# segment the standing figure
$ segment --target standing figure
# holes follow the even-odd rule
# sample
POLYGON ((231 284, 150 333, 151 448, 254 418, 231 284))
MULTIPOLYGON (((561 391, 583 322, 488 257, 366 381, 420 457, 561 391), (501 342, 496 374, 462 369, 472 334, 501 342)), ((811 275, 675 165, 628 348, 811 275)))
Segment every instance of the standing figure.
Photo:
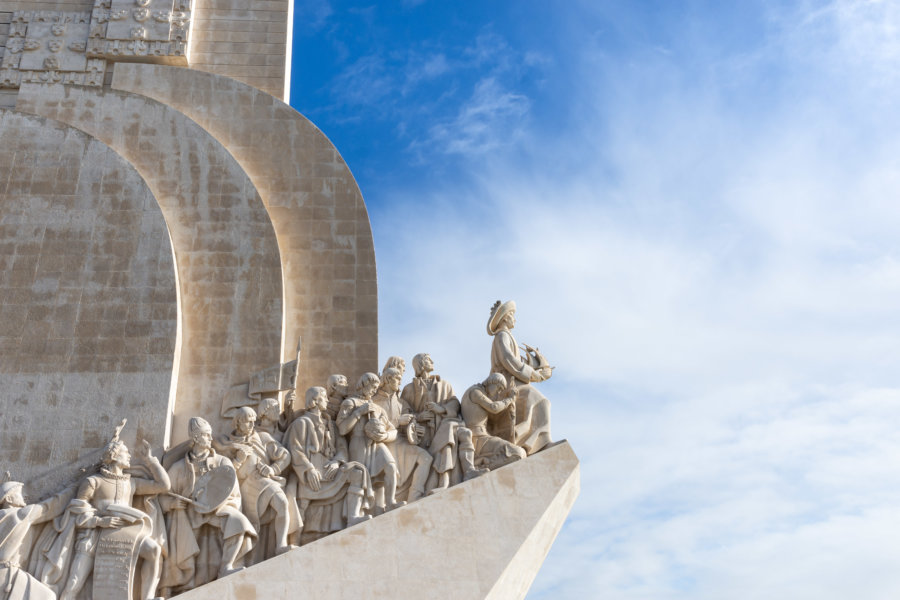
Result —
POLYGON ((371 482, 365 467, 360 462, 350 462, 347 441, 339 432, 327 413, 328 399, 325 388, 312 387, 307 390, 305 397, 305 412, 292 423, 285 434, 285 442, 291 454, 293 469, 298 479, 298 492, 303 525, 300 543, 305 544, 370 518, 365 511, 374 505, 371 482))
POLYGON ((433 455, 433 468, 437 475, 437 484, 433 491, 443 489, 462 480, 467 480, 487 472, 474 466, 474 449, 471 432, 459 416, 460 406, 450 383, 433 373, 434 362, 428 353, 419 353, 412 360, 415 376, 411 383, 404 387, 401 399, 416 415, 417 421, 425 426, 425 435, 418 442, 433 455))
POLYGON ((235 563, 252 549, 257 534, 251 523, 241 512, 241 495, 236 473, 228 457, 218 455, 212 447, 212 431, 208 421, 194 416, 189 422, 190 448, 185 456, 170 468, 169 473, 172 483, 172 491, 181 497, 164 498, 167 510, 168 533, 170 547, 161 585, 164 590, 179 593, 239 570, 235 563), (229 470, 233 483, 224 501, 218 506, 201 507, 184 499, 193 497, 198 481, 214 469, 229 470))
POLYGON ((92 571, 102 529, 118 529, 144 521, 147 527, 140 527, 134 548, 142 561, 141 574, 141 599, 146 600, 153 599, 160 579, 161 546, 148 534, 153 528, 149 515, 131 507, 134 495, 152 495, 167 492, 170 488, 170 478, 160 463, 150 452, 150 444, 144 440, 139 447, 138 457, 151 473, 152 479, 133 477, 125 472, 131 465, 131 456, 125 444, 118 439, 124 424, 124 420, 103 450, 102 465, 99 474, 89 476, 82 481, 76 495, 67 508, 68 516, 73 520, 76 530, 75 555, 72 561, 66 585, 60 596, 60 600, 71 600, 77 597, 92 571))
POLYGON ((511 332, 515 325, 516 306, 514 300, 502 304, 498 300, 491 309, 491 315, 487 324, 487 333, 493 337, 491 356, 491 372, 501 373, 517 391, 516 408, 516 424, 510 440, 525 449, 526 453, 530 455, 542 449, 551 442, 550 431, 550 402, 530 383, 544 381, 550 377, 552 371, 549 367, 537 364, 537 360, 528 355, 521 355, 516 341, 511 332))
POLYGON ((56 600, 57 596, 53 589, 41 582, 25 570, 29 555, 37 528, 31 527, 50 520, 62 514, 74 493, 74 487, 44 501, 36 504, 26 504, 22 492, 23 484, 15 481, 6 481, 0 485, 0 597, 4 600, 56 600))
POLYGON ((397 463, 398 471, 398 496, 411 502, 419 499, 424 495, 433 460, 428 451, 409 441, 424 434, 424 427, 416 423, 416 417, 407 406, 403 405, 399 397, 399 393, 402 374, 398 368, 388 367, 382 372, 382 379, 378 389, 373 397, 373 401, 383 410, 393 428, 402 433, 393 440, 385 442, 397 463), (417 428, 417 431, 404 433, 408 427, 417 428))
POLYGON ((299 514, 295 501, 287 497, 284 488, 285 479, 279 475, 291 464, 290 453, 268 433, 255 431, 256 413, 250 407, 240 407, 235 413, 232 432, 219 437, 214 443, 215 450, 232 460, 238 477, 243 512, 250 520, 257 532, 261 534, 261 525, 271 523, 275 532, 274 555, 281 554, 295 547, 288 543, 288 536, 300 529, 299 514))
POLYGON ((342 403, 349 394, 349 386, 347 377, 341 374, 334 374, 328 377, 326 385, 326 389, 328 400, 327 414, 332 421, 336 419, 342 403))
POLYGON ((526 453, 523 448, 490 433, 489 424, 490 417, 505 414, 515 422, 514 406, 516 399, 516 389, 507 387, 506 379, 499 373, 493 373, 480 384, 476 384, 467 389, 462 398, 461 405, 462 414, 468 427, 472 432, 475 451, 475 463, 492 470, 526 457, 526 453))
POLYGON ((355 396, 345 399, 341 405, 336 422, 340 434, 349 436, 349 450, 350 460, 364 464, 375 487, 377 512, 383 512, 400 506, 406 503, 396 499, 398 472, 396 462, 385 443, 396 439, 397 431, 393 427, 382 409, 371 399, 380 382, 378 376, 373 373, 365 373, 359 379, 355 396))

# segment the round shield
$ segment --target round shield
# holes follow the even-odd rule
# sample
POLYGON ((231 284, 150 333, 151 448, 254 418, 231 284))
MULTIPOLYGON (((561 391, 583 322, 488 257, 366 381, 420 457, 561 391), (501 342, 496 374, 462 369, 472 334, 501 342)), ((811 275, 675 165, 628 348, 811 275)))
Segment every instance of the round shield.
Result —
POLYGON ((195 503, 195 509, 202 514, 212 513, 219 509, 227 500, 236 484, 237 478, 235 470, 231 466, 224 465, 214 468, 200 476, 197 480, 192 497, 195 503))

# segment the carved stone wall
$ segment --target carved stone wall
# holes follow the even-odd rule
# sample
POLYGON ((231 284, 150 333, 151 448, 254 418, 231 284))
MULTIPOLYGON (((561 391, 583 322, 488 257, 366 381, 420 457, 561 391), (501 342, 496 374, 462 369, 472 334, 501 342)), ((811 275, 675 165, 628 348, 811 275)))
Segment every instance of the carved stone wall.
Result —
POLYGON ((156 445, 163 441, 176 332, 175 281, 172 254, 162 214, 146 183, 126 161, 103 143, 60 123, 0 109, 0 209, 0 380, 3 386, 0 404, 0 464, 23 479, 62 467, 106 442, 113 420, 125 412, 136 426, 127 438, 144 437, 156 445))
POLYGON ((217 415, 224 392, 231 386, 247 380, 252 372, 278 363, 282 323, 281 267, 272 225, 254 187, 232 157, 213 137, 176 110, 141 96, 70 87, 25 85, 20 91, 18 110, 61 120, 102 140, 128 159, 144 177, 162 208, 173 244, 178 277, 181 342, 173 402, 172 438, 179 441, 187 437, 187 420, 194 415, 217 415))
POLYGON ((322 384, 332 372, 355 374, 377 370, 377 288, 373 240, 365 205, 350 171, 332 144, 312 123, 285 104, 241 82, 219 76, 163 66, 124 64, 116 66, 112 88, 148 96, 175 108, 195 120, 229 149, 259 192, 274 227, 282 262, 284 294, 284 334, 282 340, 282 361, 291 360, 299 336, 305 346, 298 382, 300 389, 322 384))

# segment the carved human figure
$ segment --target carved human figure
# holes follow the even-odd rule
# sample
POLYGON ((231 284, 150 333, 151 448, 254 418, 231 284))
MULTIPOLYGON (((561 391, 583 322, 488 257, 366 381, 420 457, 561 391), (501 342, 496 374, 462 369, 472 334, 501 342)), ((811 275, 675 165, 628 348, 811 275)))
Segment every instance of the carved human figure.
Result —
POLYGON ((433 459, 428 451, 410 442, 424 434, 424 426, 418 424, 414 413, 401 402, 399 395, 402 374, 398 368, 388 367, 383 371, 381 382, 372 400, 384 411, 393 428, 399 432, 394 440, 385 442, 396 461, 399 475, 398 482, 398 494, 401 498, 405 495, 410 502, 420 499, 424 494, 433 459), (416 432, 407 436, 405 432, 407 427, 417 428, 416 432))
POLYGON ((279 428, 283 425, 281 424, 282 414, 278 398, 269 396, 271 397, 263 397, 259 402, 257 406, 256 412, 258 416, 255 427, 257 431, 264 432, 270 435, 278 443, 282 443, 283 431, 279 428))
POLYGON ((356 395, 345 399, 342 403, 336 421, 339 433, 349 437, 349 451, 350 459, 365 466, 375 487, 376 499, 376 512, 390 510, 406 503, 396 499, 398 472, 396 462, 385 442, 393 441, 397 434, 383 410, 371 400, 381 380, 373 373, 365 373, 360 378, 356 387, 356 395))
POLYGON ((332 421, 336 419, 342 403, 349 393, 349 386, 347 377, 341 374, 334 374, 328 377, 326 385, 326 389, 328 400, 327 414, 332 421))
POLYGON ((305 412, 291 424, 285 434, 285 442, 291 454, 292 466, 298 480, 298 494, 303 523, 300 544, 305 544, 370 518, 366 513, 374 504, 371 482, 365 467, 361 463, 350 461, 347 441, 339 432, 327 413, 328 397, 323 387, 310 387, 305 394, 305 412))
POLYGON ((504 414, 514 422, 515 418, 514 406, 516 399, 516 388, 508 388, 506 379, 500 373, 493 373, 481 383, 474 385, 467 389, 461 400, 461 409, 464 420, 472 432, 475 451, 475 464, 492 470, 526 457, 526 451, 513 443, 490 434, 489 418, 504 414))
POLYGON ((14 481, 7 481, 0 485, 0 598, 7 600, 56 600, 57 596, 54 590, 40 581, 25 570, 37 529, 35 526, 48 521, 62 514, 75 492, 73 487, 42 502, 33 504, 26 504, 22 491, 24 484, 14 481))
POLYGON ((418 422, 425 426, 425 434, 418 443, 433 455, 433 468, 439 477, 434 490, 444 489, 462 479, 470 479, 486 472, 474 466, 474 449, 471 432, 459 416, 460 405, 449 382, 442 380, 440 376, 433 373, 434 365, 432 358, 426 352, 415 355, 412 361, 415 375, 411 383, 404 387, 401 399, 415 414, 418 422))
POLYGON ((216 439, 213 446, 216 451, 232 460, 238 477, 243 512, 259 533, 261 524, 272 523, 275 535, 274 554, 281 554, 295 547, 288 543, 288 535, 300 529, 299 516, 295 500, 287 498, 284 488, 285 478, 280 475, 292 462, 288 450, 267 433, 255 430, 256 414, 251 407, 240 407, 236 412, 232 422, 233 428, 231 432, 216 439))
POLYGON ((550 403, 531 383, 547 380, 552 373, 549 367, 536 365, 533 358, 520 353, 518 345, 511 332, 515 325, 516 305, 513 300, 502 304, 498 301, 492 308, 490 317, 487 324, 487 333, 493 337, 491 356, 491 372, 501 373, 517 391, 516 408, 516 426, 510 440, 523 448, 530 455, 542 449, 551 442, 550 431, 550 403))
POLYGON ((386 361, 383 369, 381 378, 383 379, 386 370, 391 368, 398 369, 402 382, 402 378, 405 372, 406 365, 405 361, 402 357, 398 356, 390 356, 386 361))
POLYGON ((169 469, 173 492, 183 497, 164 498, 168 525, 169 554, 165 563, 161 588, 179 593, 226 575, 239 569, 237 562, 252 549, 257 534, 249 519, 241 513, 241 496, 237 475, 233 472, 233 484, 224 502, 214 507, 201 508, 183 499, 193 496, 198 479, 217 467, 234 471, 233 463, 227 457, 217 454, 212 447, 212 431, 209 423, 199 417, 192 417, 189 422, 190 448, 186 455, 169 469), (216 549, 221 538, 221 554, 216 549), (215 542, 209 539, 215 535, 215 542))
MULTIPOLYGON (((76 529, 75 555, 70 567, 67 581, 59 600, 71 600, 77 597, 93 569, 99 535, 102 528, 121 528, 135 521, 119 515, 118 507, 125 507, 139 513, 149 521, 151 517, 131 507, 135 495, 147 496, 167 492, 170 488, 170 478, 159 462, 150 452, 150 444, 144 440, 139 446, 138 458, 152 475, 152 479, 133 477, 123 471, 131 466, 131 456, 125 444, 119 440, 120 426, 115 435, 103 450, 102 466, 99 473, 85 478, 67 509, 76 529)), ((147 600, 155 597, 157 586, 160 580, 161 556, 162 548, 150 535, 145 535, 137 541, 137 551, 141 560, 141 598, 147 600)))

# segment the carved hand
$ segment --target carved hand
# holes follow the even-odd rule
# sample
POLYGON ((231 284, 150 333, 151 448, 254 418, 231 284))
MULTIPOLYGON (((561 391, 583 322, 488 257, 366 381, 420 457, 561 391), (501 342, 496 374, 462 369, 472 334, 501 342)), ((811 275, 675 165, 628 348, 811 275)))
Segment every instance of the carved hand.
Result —
POLYGON ((125 525, 125 521, 123 519, 116 517, 105 517, 100 519, 99 523, 99 527, 106 528, 116 528, 121 527, 125 525))
POLYGON ((320 473, 317 469, 313 468, 307 471, 307 478, 309 486, 314 492, 319 491, 320 487, 321 477, 320 473))
POLYGON ((425 426, 423 425, 418 425, 418 423, 415 427, 416 433, 419 440, 421 440, 425 435, 425 426))
POLYGON ((135 453, 138 459, 144 462, 148 462, 152 458, 151 451, 151 447, 149 443, 146 439, 143 439, 136 449, 135 453))
POLYGON ((185 510, 187 507, 187 502, 179 498, 174 498, 171 503, 170 510, 185 510))
POLYGON ((324 481, 332 481, 335 477, 338 471, 340 466, 338 462, 334 461, 325 466, 325 471, 323 477, 324 481))
POLYGON ((270 466, 266 465, 260 462, 257 467, 258 472, 264 477, 267 478, 271 477, 275 475, 274 469, 270 466))

